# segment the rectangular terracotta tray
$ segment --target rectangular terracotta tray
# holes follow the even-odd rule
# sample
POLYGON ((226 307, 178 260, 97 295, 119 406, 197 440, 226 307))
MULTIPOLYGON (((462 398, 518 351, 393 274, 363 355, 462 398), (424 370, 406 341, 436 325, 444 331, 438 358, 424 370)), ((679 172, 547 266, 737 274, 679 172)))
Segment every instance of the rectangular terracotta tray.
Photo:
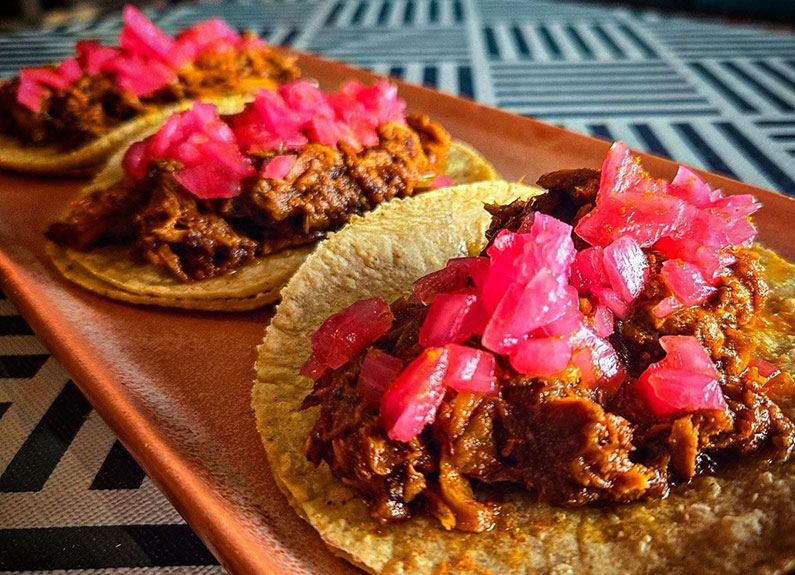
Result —
MULTIPOLYGON (((272 312, 270 308, 248 313, 200 313, 126 305, 97 297, 65 282, 45 258, 43 233, 48 223, 57 218, 84 182, 78 180, 38 179, 0 173, 0 285, 111 428, 231 574, 243 575, 350 574, 362 572, 330 554, 314 531, 294 514, 272 479, 248 403, 256 349, 272 312)), ((400 92, 412 110, 424 112, 448 128, 454 136, 475 145, 507 179, 523 178, 532 183, 543 172, 570 167, 598 167, 607 148, 607 143, 416 86, 400 84, 400 92)), ((758 215, 761 241, 793 260, 795 253, 793 238, 795 203, 791 199, 711 174, 708 181, 730 193, 755 193, 766 206, 758 215)), ((327 89, 350 77, 371 80, 372 74, 309 55, 299 55, 305 75, 317 78, 327 89)), ((673 177, 675 164, 659 158, 645 157, 646 165, 656 176, 673 177)))

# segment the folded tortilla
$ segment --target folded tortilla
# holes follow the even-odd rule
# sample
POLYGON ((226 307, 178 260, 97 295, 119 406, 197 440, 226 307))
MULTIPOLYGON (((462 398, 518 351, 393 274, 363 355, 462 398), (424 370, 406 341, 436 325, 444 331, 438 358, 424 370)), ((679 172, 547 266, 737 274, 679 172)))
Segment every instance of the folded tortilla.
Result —
MULTIPOLYGON (((388 301, 410 293, 412 283, 424 274, 442 268, 449 258, 479 254, 491 216, 482 207, 484 203, 505 204, 539 190, 499 181, 441 190, 406 201, 398 200, 382 206, 329 237, 306 261, 282 292, 282 300, 259 348, 252 404, 274 478, 296 511, 315 528, 331 550, 369 572, 381 574, 445 575, 460 574, 614 575, 618 573, 684 575, 700 574, 784 574, 795 568, 795 464, 769 463, 758 458, 743 457, 735 467, 722 469, 718 476, 704 476, 675 489, 668 499, 648 502, 590 505, 576 508, 548 506, 525 488, 484 488, 500 494, 502 513, 494 530, 480 534, 444 530, 435 518, 420 515, 406 521, 381 526, 371 518, 364 500, 332 475, 327 464, 316 467, 306 460, 302 448, 320 408, 298 411, 313 382, 297 373, 311 352, 308 337, 331 314, 359 299, 378 296, 388 301)), ((758 246, 772 291, 761 328, 759 353, 793 373, 795 359, 795 266, 758 246)), ((795 416, 795 399, 778 401, 789 417, 795 416)))
MULTIPOLYGON (((114 153, 126 147, 130 142, 141 139, 155 132, 171 114, 189 109, 193 104, 193 100, 185 100, 160 107, 150 113, 133 118, 121 124, 106 134, 74 150, 65 151, 55 146, 37 146, 25 145, 10 135, 0 134, 0 168, 29 174, 78 176, 96 173, 114 153)), ((217 105, 222 113, 234 113, 240 111, 247 102, 253 99, 253 95, 227 95, 201 98, 198 100, 217 105)))
MULTIPOLYGON (((136 262, 131 256, 129 246, 110 246, 81 251, 63 248, 50 243, 48 252, 59 271, 68 279, 89 290, 122 301, 191 309, 224 310, 234 311, 257 308, 277 301, 281 289, 314 248, 314 244, 292 248, 258 258, 220 276, 198 281, 182 282, 167 271, 155 265, 136 262)), ((449 149, 445 172, 457 184, 486 180, 495 180, 499 177, 493 167, 475 150, 461 142, 454 142, 449 149)), ((123 152, 118 152, 83 192, 88 193, 97 189, 107 189, 123 176, 122 164, 123 152)), ((235 106, 242 106, 243 102, 234 102, 235 106)), ((222 110, 223 114, 237 110, 222 110)))

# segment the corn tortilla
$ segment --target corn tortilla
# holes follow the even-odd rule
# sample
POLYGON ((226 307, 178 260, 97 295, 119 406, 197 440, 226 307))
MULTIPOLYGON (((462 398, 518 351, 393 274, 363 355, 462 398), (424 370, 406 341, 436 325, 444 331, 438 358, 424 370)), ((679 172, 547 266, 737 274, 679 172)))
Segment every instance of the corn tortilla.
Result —
POLYGON ((65 250, 53 244, 49 244, 47 249, 52 261, 61 274, 70 281, 88 290, 103 296, 128 303, 194 310, 211 311, 245 311, 259 308, 269 304, 277 299, 280 286, 267 291, 241 297, 225 297, 196 299, 137 294, 125 291, 103 281, 87 271, 64 255, 65 250))
MULTIPOLYGON (((198 281, 182 282, 163 269, 155 265, 138 263, 131 258, 129 247, 111 246, 82 251, 63 249, 50 249, 50 254, 62 272, 68 267, 71 271, 67 277, 76 282, 76 268, 80 269, 81 286, 92 291, 102 290, 102 294, 112 298, 120 293, 154 297, 165 306, 170 299, 181 304, 175 307, 185 307, 185 302, 216 301, 231 299, 249 298, 258 294, 270 294, 250 300, 262 306, 278 301, 279 291, 314 248, 313 244, 281 251, 255 260, 218 277, 198 281), (89 281, 88 276, 93 276, 97 281, 89 281)), ((463 143, 454 142, 450 149, 446 173, 458 183, 498 179, 497 172, 475 150, 463 143)), ((116 154, 83 192, 88 193, 97 189, 106 189, 124 175, 121 166, 123 151, 116 154)), ((128 295, 124 300, 132 302, 128 295)))
MULTIPOLYGON (((142 138, 156 131, 171 114, 188 109, 194 104, 192 100, 184 100, 179 102, 158 108, 150 113, 130 119, 104 135, 74 150, 65 151, 54 146, 25 146, 12 136, 0 134, 0 168, 25 173, 43 175, 60 175, 77 176, 95 173, 109 157, 132 141, 142 138)), ((199 100, 217 105, 222 113, 233 113, 239 111, 254 96, 231 95, 225 96, 203 98, 199 100)))
MULTIPOLYGON (((331 474, 327 465, 313 466, 304 456, 301 448, 317 416, 317 407, 302 412, 297 409, 313 384, 297 372, 310 353, 308 337, 327 316, 361 298, 380 296, 388 301, 408 293, 414 279, 442 267, 448 258, 479 253, 490 217, 482 208, 482 203, 504 203, 535 192, 522 185, 494 182, 443 190, 408 201, 392 202, 358 219, 320 245, 283 290, 281 302, 258 351, 252 405, 274 477, 296 511, 315 528, 331 550, 369 572, 381 574, 445 575, 460 574, 612 575, 618 573, 685 575, 696 573, 725 574, 784 574, 795 567, 795 464, 782 465, 747 459, 713 477, 705 476, 679 488, 663 501, 564 508, 543 504, 529 491, 518 488, 500 492, 503 508, 496 529, 483 534, 444 531, 435 519, 423 516, 384 526, 371 519, 364 501, 331 474)), ((759 247, 764 263, 769 266, 772 294, 762 329, 761 352, 792 372, 795 366, 793 346, 795 319, 795 266, 759 247)), ((791 418, 795 413, 791 402, 785 408, 791 418)))

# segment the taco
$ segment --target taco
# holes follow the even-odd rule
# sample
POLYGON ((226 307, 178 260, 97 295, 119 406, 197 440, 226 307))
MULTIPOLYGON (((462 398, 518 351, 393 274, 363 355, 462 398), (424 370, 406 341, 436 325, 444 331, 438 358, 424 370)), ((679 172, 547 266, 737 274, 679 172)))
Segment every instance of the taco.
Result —
POLYGON ((650 178, 622 144, 615 144, 600 170, 570 170, 542 176, 542 190, 497 181, 453 188, 383 206, 328 238, 288 283, 258 353, 252 405, 274 477, 296 511, 316 529, 331 550, 373 574, 449 574, 788 573, 795 565, 795 386, 792 382, 795 266, 751 242, 756 232, 748 216, 760 206, 751 196, 724 196, 683 167, 672 183, 650 178))
POLYGON ((50 254, 63 274, 84 287, 118 299, 197 309, 217 309, 234 299, 234 309, 258 307, 277 300, 279 291, 323 235, 344 225, 353 215, 373 209, 382 202, 458 183, 497 178, 495 171, 478 153, 461 142, 452 142, 446 130, 423 115, 406 115, 396 88, 385 81, 368 87, 356 82, 346 82, 338 93, 326 94, 305 81, 282 85, 276 92, 262 91, 241 111, 223 116, 212 105, 197 103, 191 110, 172 116, 157 133, 116 155, 71 207, 64 219, 49 226, 50 254))
POLYGON ((96 41, 77 41, 75 56, 55 65, 38 68, 22 68, 18 78, 0 83, 0 168, 32 173, 69 175, 93 172, 124 144, 155 129, 172 113, 189 108, 195 99, 221 104, 228 98, 238 99, 298 78, 300 74, 293 57, 279 53, 252 34, 239 34, 221 20, 208 20, 181 31, 172 40, 132 5, 125 7, 118 48, 102 45, 96 41))

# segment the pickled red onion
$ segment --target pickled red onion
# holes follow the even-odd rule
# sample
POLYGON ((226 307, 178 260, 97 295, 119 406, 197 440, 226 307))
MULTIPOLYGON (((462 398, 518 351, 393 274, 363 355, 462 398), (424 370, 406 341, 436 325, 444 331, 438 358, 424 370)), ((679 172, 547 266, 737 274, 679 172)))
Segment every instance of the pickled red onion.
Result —
POLYGON ((403 368, 403 362, 398 358, 379 350, 370 350, 365 356, 361 367, 357 384, 358 391, 364 398, 372 403, 379 404, 386 388, 400 373, 403 368))
POLYGON ((415 360, 411 362, 385 390, 380 405, 380 413, 385 425, 388 437, 396 441, 407 442, 417 436, 425 426, 435 419, 436 411, 446 393, 443 382, 448 365, 448 350, 444 348, 427 348, 415 360))
POLYGON ((388 304, 382 298, 371 298, 364 300, 360 300, 332 315, 311 335, 312 357, 319 363, 333 369, 337 369, 349 361, 367 346, 387 332, 391 327, 394 317, 388 304))
POLYGON ((432 303, 436 296, 442 293, 448 293, 466 288, 470 278, 477 283, 481 280, 488 271, 489 265, 489 259, 485 257, 464 257, 450 259, 444 268, 426 275, 415 281, 412 287, 413 293, 425 305, 432 303))
POLYGON ((497 383, 495 375, 496 363, 494 356, 489 352, 458 344, 447 344, 446 348, 448 355, 448 367, 444 377, 444 385, 458 391, 483 394, 493 394, 497 392, 497 383))
POLYGON ((660 417, 670 416, 677 413, 704 410, 724 410, 727 405, 721 389, 716 368, 703 345, 694 336, 662 336, 659 341, 666 353, 664 359, 649 366, 641 375, 636 386, 637 391, 655 416, 660 417))

